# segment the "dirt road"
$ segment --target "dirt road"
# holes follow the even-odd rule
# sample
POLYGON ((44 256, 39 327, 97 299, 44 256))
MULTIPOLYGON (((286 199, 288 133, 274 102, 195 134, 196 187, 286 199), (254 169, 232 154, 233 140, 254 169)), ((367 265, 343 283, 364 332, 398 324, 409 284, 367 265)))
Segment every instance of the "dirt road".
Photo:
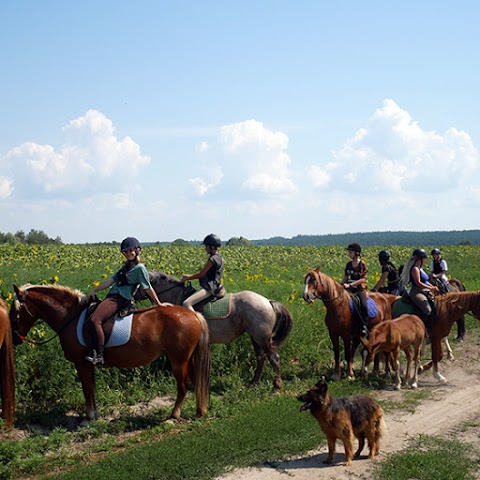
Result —
MULTIPOLYGON (((447 385, 439 385, 430 372, 419 377, 419 388, 428 390, 427 399, 422 401, 415 409, 414 413, 402 411, 386 412, 386 430, 382 441, 379 459, 384 459, 387 454, 401 450, 406 446, 409 439, 420 434, 456 438, 474 444, 480 449, 480 426, 477 426, 480 420, 480 342, 478 338, 468 338, 466 342, 452 344, 456 359, 452 362, 443 359, 440 372, 448 379, 447 385), (465 422, 470 422, 466 429, 465 422)), ((253 468, 235 470, 219 478, 218 480, 310 480, 316 479, 323 480, 351 480, 369 478, 368 472, 373 462, 367 459, 368 450, 367 446, 359 459, 355 459, 351 468, 341 465, 344 455, 343 445, 337 443, 337 451, 334 460, 338 464, 328 465, 321 463, 326 457, 327 447, 309 453, 305 456, 287 461, 281 461, 253 468)), ((403 392, 387 390, 374 395, 379 401, 386 400, 401 401, 403 392)))

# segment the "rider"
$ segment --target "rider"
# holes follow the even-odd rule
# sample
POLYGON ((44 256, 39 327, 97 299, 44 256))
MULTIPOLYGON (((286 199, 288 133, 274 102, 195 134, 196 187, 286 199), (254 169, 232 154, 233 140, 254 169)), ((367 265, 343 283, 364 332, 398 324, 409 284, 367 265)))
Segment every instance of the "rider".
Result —
POLYGON ((112 286, 108 293, 106 298, 102 301, 94 312, 91 318, 97 338, 97 348, 92 350, 85 358, 94 364, 104 365, 104 353, 105 337, 102 326, 105 321, 116 313, 125 308, 130 304, 134 294, 139 286, 143 288, 153 303, 159 306, 165 306, 169 304, 162 304, 150 284, 148 272, 140 257, 141 246, 138 240, 133 237, 127 237, 121 243, 120 250, 126 259, 124 265, 111 277, 107 279, 91 290, 88 296, 91 301, 96 297, 96 293, 107 288, 112 286))
POLYGON ((366 286, 366 278, 368 271, 366 264, 361 258, 361 246, 357 243, 351 243, 346 247, 350 260, 346 265, 344 275, 340 283, 353 295, 357 295, 360 300, 361 308, 361 314, 359 315, 362 323, 361 332, 361 336, 366 337, 368 336, 368 330, 367 326, 368 320, 368 311, 366 286))
POLYGON ((431 285, 428 280, 428 275, 422 268, 428 256, 424 249, 419 248, 414 250, 412 256, 408 259, 403 268, 400 281, 402 286, 406 287, 410 282, 412 286, 409 292, 409 295, 413 303, 418 307, 421 312, 420 316, 424 323, 427 329, 429 336, 432 324, 430 318, 432 311, 433 296, 439 293, 438 287, 431 285))
POLYGON ((381 250, 378 255, 379 261, 382 267, 382 273, 380 278, 373 288, 370 290, 373 292, 379 291, 381 293, 387 293, 395 295, 399 295, 399 277, 398 272, 394 265, 390 260, 390 255, 389 251, 385 250, 381 250), (383 286, 386 282, 387 280, 387 285, 383 286))
POLYGON ((447 262, 441 257, 441 251, 437 248, 435 248, 430 251, 433 258, 431 265, 431 276, 439 281, 442 285, 440 286, 444 293, 451 291, 451 287, 448 279, 446 275, 448 268, 447 262))
POLYGON ((186 299, 181 305, 194 311, 193 305, 198 303, 219 293, 222 288, 221 280, 224 268, 224 260, 218 249, 221 245, 221 240, 217 235, 213 233, 206 236, 202 243, 205 247, 206 252, 209 257, 204 267, 198 272, 191 275, 183 275, 180 281, 183 283, 195 279, 199 279, 199 283, 202 288, 186 299))

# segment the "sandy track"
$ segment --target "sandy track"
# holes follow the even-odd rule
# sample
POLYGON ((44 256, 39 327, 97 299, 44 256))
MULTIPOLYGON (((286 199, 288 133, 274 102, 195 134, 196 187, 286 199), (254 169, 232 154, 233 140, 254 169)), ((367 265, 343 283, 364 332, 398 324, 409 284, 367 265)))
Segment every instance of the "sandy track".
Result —
MULTIPOLYGON (((389 453, 402 450, 407 444, 408 440, 421 434, 447 437, 455 435, 463 440, 476 444, 480 449, 480 428, 475 426, 468 429, 464 428, 465 422, 474 422, 480 419, 479 401, 480 397, 480 367, 479 358, 480 346, 477 339, 467 339, 466 343, 454 343, 455 362, 449 362, 445 360, 441 363, 441 371, 449 381, 446 385, 439 385, 430 372, 419 377, 419 389, 427 389, 431 394, 417 406, 414 413, 402 411, 387 412, 385 417, 386 429, 381 445, 379 459, 383 459, 389 453)), ((359 459, 354 459, 352 467, 346 467, 340 464, 344 457, 343 445, 337 442, 337 452, 333 460, 339 464, 325 465, 321 462, 326 458, 327 447, 311 452, 304 456, 287 461, 281 461, 253 468, 237 469, 222 476, 217 480, 304 480, 321 479, 352 480, 369 477, 368 472, 373 462, 367 459, 368 450, 367 446, 359 459)), ((386 390, 374 396, 379 400, 401 401, 403 393, 391 390, 386 390)))

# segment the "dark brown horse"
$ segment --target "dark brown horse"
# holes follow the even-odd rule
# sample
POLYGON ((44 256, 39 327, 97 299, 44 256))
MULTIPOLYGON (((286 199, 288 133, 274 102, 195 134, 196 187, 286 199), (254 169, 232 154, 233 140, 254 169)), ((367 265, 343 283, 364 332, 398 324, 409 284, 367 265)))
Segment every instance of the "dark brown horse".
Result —
MULTIPOLYGON (((282 385, 280 365, 280 357, 277 351, 290 333, 293 323, 293 319, 289 311, 279 302, 275 300, 270 300, 252 291, 242 291, 231 294, 231 309, 224 318, 206 318, 210 333, 210 340, 212 344, 220 343, 224 344, 229 343, 244 333, 248 333, 252 341, 256 356, 257 364, 252 383, 259 383, 265 361, 268 358, 274 372, 274 387, 280 389, 282 385)), ((151 284, 161 301, 176 304, 180 303, 184 297, 186 286, 174 277, 161 272, 149 272, 151 284)), ((146 298, 146 295, 139 291, 137 298, 146 298)))
POLYGON ((13 427, 13 422, 15 410, 15 370, 13 350, 12 333, 11 327, 8 315, 8 311, 4 301, 0 298, 0 385, 2 405, 2 415, 8 428, 13 427))
MULTIPOLYGON (((124 345, 107 348, 105 352, 105 367, 133 368, 149 364, 165 352, 168 357, 177 383, 177 397, 171 418, 179 418, 189 381, 193 383, 197 407, 197 416, 205 415, 209 396, 210 362, 210 351, 208 327, 202 315, 177 306, 164 306, 139 310, 134 313, 130 339, 124 345)), ((25 336, 40 317, 58 334, 65 357, 75 365, 82 387, 86 402, 86 421, 97 419, 98 414, 96 402, 94 366, 84 358, 89 348, 81 344, 77 337, 77 325, 80 315, 86 304, 86 297, 80 291, 60 286, 27 285, 20 288, 15 286, 15 299, 10 310, 10 318, 14 335, 25 336)))
POLYGON ((441 343, 442 339, 448 336, 453 325, 457 320, 470 311, 476 318, 480 320, 480 291, 474 292, 466 291, 468 292, 453 292, 440 295, 436 297, 437 310, 437 314, 431 329, 431 343, 432 361, 422 367, 421 370, 424 371, 433 367, 433 375, 439 382, 446 383, 447 381, 445 377, 441 375, 438 369, 438 364, 441 360, 443 356, 441 343))
MULTIPOLYGON (((345 353, 345 359, 347 363, 347 373, 350 379, 354 377, 353 366, 354 354, 360 342, 359 330, 350 309, 351 296, 342 285, 320 271, 320 267, 314 270, 310 270, 305 277, 305 288, 303 297, 306 302, 311 303, 318 298, 322 300, 327 310, 325 320, 333 346, 335 363, 333 379, 337 380, 341 378, 340 355, 340 348, 339 341, 342 337, 345 353)), ((395 297, 387 294, 368 292, 368 297, 373 299, 378 309, 377 315, 369 320, 369 328, 382 321, 391 319, 391 305, 395 297)))

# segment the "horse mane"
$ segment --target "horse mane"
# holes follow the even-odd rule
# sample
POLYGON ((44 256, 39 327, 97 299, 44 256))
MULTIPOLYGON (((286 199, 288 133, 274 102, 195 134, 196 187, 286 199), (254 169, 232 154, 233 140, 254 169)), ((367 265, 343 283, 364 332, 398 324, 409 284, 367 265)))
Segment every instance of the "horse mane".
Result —
POLYGON ((313 276, 314 276, 317 282, 322 284, 325 288, 328 294, 328 298, 332 300, 338 298, 346 299, 348 301, 350 297, 349 293, 343 288, 338 288, 341 287, 340 283, 336 281, 332 278, 322 272, 319 267, 318 268, 309 272, 313 276))
POLYGON ((437 313, 438 317, 443 317, 448 316, 450 312, 449 310, 452 305, 457 304, 460 309, 464 310, 468 310, 470 304, 473 297, 477 296, 480 292, 469 291, 464 292, 450 292, 442 295, 436 296, 437 313))
POLYGON ((152 283, 158 283, 158 281, 163 280, 170 283, 179 283, 179 280, 175 277, 164 272, 160 271, 149 271, 151 284, 152 283))
POLYGON ((77 289, 73 289, 69 287, 65 286, 57 285, 44 285, 26 284, 19 288, 24 292, 30 290, 39 290, 44 292, 47 291, 53 292, 54 291, 69 295, 78 298, 79 303, 83 301, 85 297, 84 293, 77 289))

